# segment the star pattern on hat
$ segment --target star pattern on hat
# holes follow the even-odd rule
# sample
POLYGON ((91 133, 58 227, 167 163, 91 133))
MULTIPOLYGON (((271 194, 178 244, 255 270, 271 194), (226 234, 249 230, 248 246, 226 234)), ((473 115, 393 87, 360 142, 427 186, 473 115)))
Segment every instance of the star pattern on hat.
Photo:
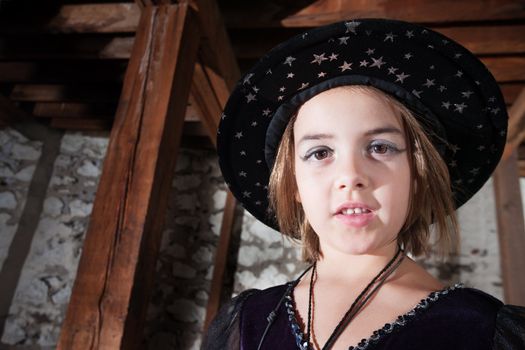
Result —
MULTIPOLYGON (((397 27, 375 27, 364 20, 341 22, 340 29, 332 31, 323 38, 320 34, 298 36, 297 49, 285 50, 275 61, 272 57, 261 60, 261 68, 250 70, 240 81, 232 95, 238 96, 233 108, 226 108, 220 117, 218 137, 223 140, 228 137, 235 143, 231 148, 229 166, 233 170, 224 178, 238 199, 249 208, 261 208, 254 212, 258 218, 264 221, 266 216, 269 169, 265 161, 264 135, 282 103, 287 103, 295 97, 318 88, 319 84, 344 76, 357 76, 370 77, 398 87, 404 91, 399 97, 403 101, 421 102, 430 112, 448 120, 450 124, 470 125, 473 140, 466 144, 461 135, 447 132, 440 151, 449 169, 454 186, 469 186, 479 188, 486 176, 483 170, 487 163, 492 168, 497 162, 489 154, 499 154, 503 148, 506 135, 504 119, 506 115, 505 105, 499 93, 487 82, 487 78, 471 77, 472 57, 455 43, 432 31, 424 30, 412 25, 397 27), (436 60, 437 54, 447 56, 436 60), (239 119, 242 114, 246 121, 239 119)), ((463 191, 454 191, 461 196, 463 191)))

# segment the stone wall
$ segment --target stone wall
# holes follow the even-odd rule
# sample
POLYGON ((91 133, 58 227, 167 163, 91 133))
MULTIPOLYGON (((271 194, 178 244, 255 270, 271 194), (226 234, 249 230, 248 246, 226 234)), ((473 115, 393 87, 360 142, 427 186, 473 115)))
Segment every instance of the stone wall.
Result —
MULTIPOLYGON (((98 135, 67 132, 62 138, 58 154, 52 165, 53 171, 43 202, 42 212, 38 215, 34 235, 14 292, 1 340, 3 345, 32 346, 39 348, 53 348, 57 340, 71 290, 108 141, 108 134, 98 135)), ((178 158, 176 172, 171 191, 152 298, 148 312, 144 348, 155 349, 198 349, 213 269, 213 262, 226 194, 214 152, 198 150, 182 149, 178 158)), ((462 230, 462 253, 449 264, 441 264, 431 259, 420 262, 448 285, 459 281, 482 289, 500 298, 502 294, 492 183, 488 183, 459 213, 462 230)), ((298 275, 306 266, 299 262, 299 248, 246 213, 243 218, 239 254, 235 271, 234 294, 249 288, 263 288, 284 282, 298 275)), ((39 180, 32 175, 41 155, 42 141, 29 139, 13 129, 8 128, 0 131, 0 264, 12 248, 11 244, 27 197, 27 189, 30 183, 39 180)))

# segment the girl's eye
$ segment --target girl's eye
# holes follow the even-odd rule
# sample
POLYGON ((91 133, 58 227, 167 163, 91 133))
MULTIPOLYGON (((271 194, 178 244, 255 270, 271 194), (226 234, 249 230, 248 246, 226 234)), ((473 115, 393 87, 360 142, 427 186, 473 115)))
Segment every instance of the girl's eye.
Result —
POLYGON ((400 151, 395 145, 387 142, 382 141, 380 142, 375 142, 371 144, 368 148, 369 152, 381 155, 392 154, 399 153, 400 151))
POLYGON ((303 158, 303 160, 308 160, 312 158, 313 158, 318 161, 323 160, 331 156, 332 152, 332 150, 331 149, 323 148, 319 148, 309 151, 303 158))

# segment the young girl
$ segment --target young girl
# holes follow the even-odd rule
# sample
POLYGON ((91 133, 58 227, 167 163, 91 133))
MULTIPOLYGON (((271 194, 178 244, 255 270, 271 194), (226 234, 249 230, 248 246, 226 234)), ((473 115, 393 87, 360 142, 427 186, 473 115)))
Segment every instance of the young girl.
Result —
POLYGON ((206 349, 525 349, 525 308, 508 305, 481 291, 461 285, 445 286, 408 257, 426 254, 433 248, 445 256, 457 249, 457 229, 454 211, 482 187, 498 163, 505 144, 507 117, 501 93, 491 74, 474 55, 453 41, 431 30, 405 22, 375 19, 360 19, 318 28, 285 42, 270 52, 239 82, 224 111, 218 133, 219 160, 226 182, 245 208, 264 223, 301 242, 304 259, 312 265, 294 281, 264 290, 246 290, 223 307, 210 327, 203 344, 206 349))

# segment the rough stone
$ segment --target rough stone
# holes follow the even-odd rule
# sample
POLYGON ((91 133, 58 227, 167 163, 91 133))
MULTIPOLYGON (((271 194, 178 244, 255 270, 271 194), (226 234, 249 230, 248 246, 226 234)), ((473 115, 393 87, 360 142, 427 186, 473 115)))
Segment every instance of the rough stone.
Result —
POLYGON ((186 190, 193 189, 197 187, 201 184, 201 178, 192 174, 193 175, 185 175, 175 176, 171 185, 177 189, 186 190))
POLYGON ((179 194, 177 197, 175 205, 176 205, 176 209, 187 210, 192 210, 195 208, 195 204, 197 200, 197 197, 195 193, 190 193, 192 194, 179 194))
POLYGON ((40 156, 41 152, 37 149, 31 146, 27 145, 19 144, 15 144, 12 149, 11 153, 13 158, 21 160, 37 160, 40 156))
POLYGON ((0 163, 0 178, 4 178, 13 177, 14 175, 14 173, 6 166, 0 163))
POLYGON ((74 178, 69 176, 53 176, 51 179, 51 185, 54 186, 67 186, 75 183, 78 181, 74 178))
POLYGON ((17 206, 17 201, 14 194, 13 193, 9 191, 4 191, 6 192, 0 192, 0 208, 11 209, 15 209, 17 206))
POLYGON ((175 319, 186 322, 201 322, 204 318, 205 313, 205 309, 199 306, 190 300, 184 299, 180 299, 174 301, 172 305, 168 306, 168 312, 173 315, 175 319))
POLYGON ((43 204, 43 209, 45 214, 49 215, 52 217, 56 217, 60 215, 64 206, 63 202, 58 198, 56 197, 49 197, 47 198, 46 198, 43 204))
POLYGON ((93 203, 88 203, 83 201, 79 199, 75 199, 69 203, 69 206, 70 212, 72 216, 85 217, 89 216, 91 213, 93 205, 93 203))
POLYGON ((193 255, 192 257, 193 261, 197 262, 198 263, 211 263, 214 255, 210 247, 206 246, 202 246, 197 249, 197 250, 193 255))
POLYGON ((27 182, 31 181, 32 178, 36 167, 35 165, 31 165, 24 168, 16 173, 15 178, 18 180, 27 182))
POLYGON ((20 343, 24 341, 27 337, 26 333, 22 327, 18 323, 14 322, 10 319, 8 319, 5 325, 4 332, 2 336, 2 342, 6 344, 10 344, 12 345, 20 343))
POLYGON ((214 193, 212 198, 213 202, 213 207, 215 210, 224 208, 227 195, 227 192, 222 190, 219 190, 214 193))
POLYGON ((189 279, 196 277, 196 270, 193 268, 187 265, 181 263, 175 262, 173 265, 172 274, 176 277, 184 278, 189 279))
POLYGON ((62 305, 66 304, 69 300, 71 293, 71 286, 68 285, 63 288, 59 290, 51 296, 53 303, 58 305, 62 305))
POLYGON ((77 169, 77 173, 83 176, 90 177, 97 177, 100 175, 101 171, 93 162, 88 160, 84 160, 81 166, 77 169))
POLYGON ((73 154, 79 151, 82 147, 84 143, 84 138, 80 137, 78 133, 65 133, 63 136, 61 141, 60 152, 68 154, 73 154))

